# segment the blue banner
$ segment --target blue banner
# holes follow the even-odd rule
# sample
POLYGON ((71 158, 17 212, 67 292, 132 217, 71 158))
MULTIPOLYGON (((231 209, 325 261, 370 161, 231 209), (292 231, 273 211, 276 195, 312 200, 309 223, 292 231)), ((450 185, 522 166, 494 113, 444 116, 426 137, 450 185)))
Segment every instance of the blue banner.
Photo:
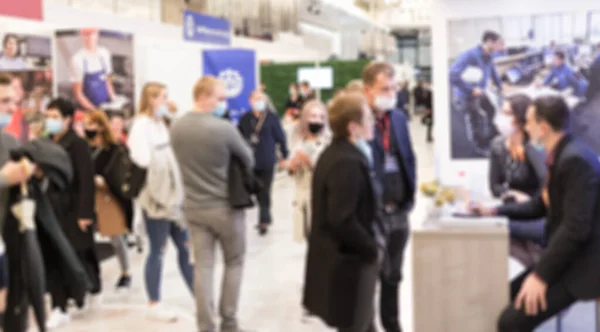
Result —
POLYGON ((203 53, 203 61, 204 75, 211 75, 219 78, 226 84, 227 88, 228 108, 230 118, 235 124, 244 111, 249 109, 249 98, 252 91, 256 89, 256 58, 254 50, 230 49, 222 49, 220 50, 205 50, 203 53))
POLYGON ((230 45, 231 41, 231 29, 230 22, 224 19, 202 14, 189 10, 185 10, 183 14, 183 32, 184 40, 190 41, 200 42, 223 45, 230 45))

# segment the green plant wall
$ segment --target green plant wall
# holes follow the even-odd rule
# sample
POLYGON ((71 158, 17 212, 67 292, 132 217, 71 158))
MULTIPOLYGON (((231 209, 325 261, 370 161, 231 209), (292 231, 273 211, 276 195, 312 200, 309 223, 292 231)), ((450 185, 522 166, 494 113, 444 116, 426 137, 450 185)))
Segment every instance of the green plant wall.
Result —
MULTIPOLYGON (((289 84, 297 81, 297 69, 300 67, 312 67, 316 64, 313 62, 307 62, 303 63, 267 64, 261 65, 260 70, 261 80, 266 86, 266 92, 268 93, 280 114, 285 111, 284 107, 288 97, 288 92, 289 84)), ((369 61, 367 60, 360 60, 356 61, 335 61, 321 62, 320 67, 333 67, 334 83, 334 89, 321 90, 321 97, 322 101, 327 102, 338 88, 344 88, 349 81, 360 78, 364 67, 369 61)))

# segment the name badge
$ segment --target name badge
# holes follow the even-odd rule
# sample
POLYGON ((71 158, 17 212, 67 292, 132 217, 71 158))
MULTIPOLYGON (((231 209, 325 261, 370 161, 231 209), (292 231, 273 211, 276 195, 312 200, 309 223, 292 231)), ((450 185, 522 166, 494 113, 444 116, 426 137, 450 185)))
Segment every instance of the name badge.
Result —
POLYGON ((384 164, 384 172, 387 173, 395 173, 400 171, 397 158, 393 155, 389 153, 385 153, 384 164))

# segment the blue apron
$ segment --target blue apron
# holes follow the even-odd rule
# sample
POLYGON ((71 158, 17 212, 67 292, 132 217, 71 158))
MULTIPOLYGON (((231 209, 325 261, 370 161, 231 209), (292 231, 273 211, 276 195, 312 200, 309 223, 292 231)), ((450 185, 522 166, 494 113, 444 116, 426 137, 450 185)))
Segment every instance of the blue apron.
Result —
POLYGON ((87 59, 84 59, 83 66, 84 73, 83 84, 83 92, 86 97, 93 105, 97 107, 102 104, 110 101, 110 99, 107 88, 106 84, 106 80, 107 72, 105 63, 103 58, 99 57, 101 69, 95 72, 88 72, 88 66, 87 59))

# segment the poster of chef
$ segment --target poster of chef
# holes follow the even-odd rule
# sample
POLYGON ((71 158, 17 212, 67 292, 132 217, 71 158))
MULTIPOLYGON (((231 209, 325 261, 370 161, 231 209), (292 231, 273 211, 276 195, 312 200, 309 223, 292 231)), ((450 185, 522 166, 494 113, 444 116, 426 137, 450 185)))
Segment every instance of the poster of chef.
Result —
POLYGON ((62 97, 68 98, 76 102, 80 110, 88 110, 99 109, 114 112, 121 112, 126 117, 131 117, 134 113, 134 47, 132 34, 99 29, 92 27, 72 30, 60 30, 56 32, 57 72, 56 79, 58 87, 58 94, 62 97))

